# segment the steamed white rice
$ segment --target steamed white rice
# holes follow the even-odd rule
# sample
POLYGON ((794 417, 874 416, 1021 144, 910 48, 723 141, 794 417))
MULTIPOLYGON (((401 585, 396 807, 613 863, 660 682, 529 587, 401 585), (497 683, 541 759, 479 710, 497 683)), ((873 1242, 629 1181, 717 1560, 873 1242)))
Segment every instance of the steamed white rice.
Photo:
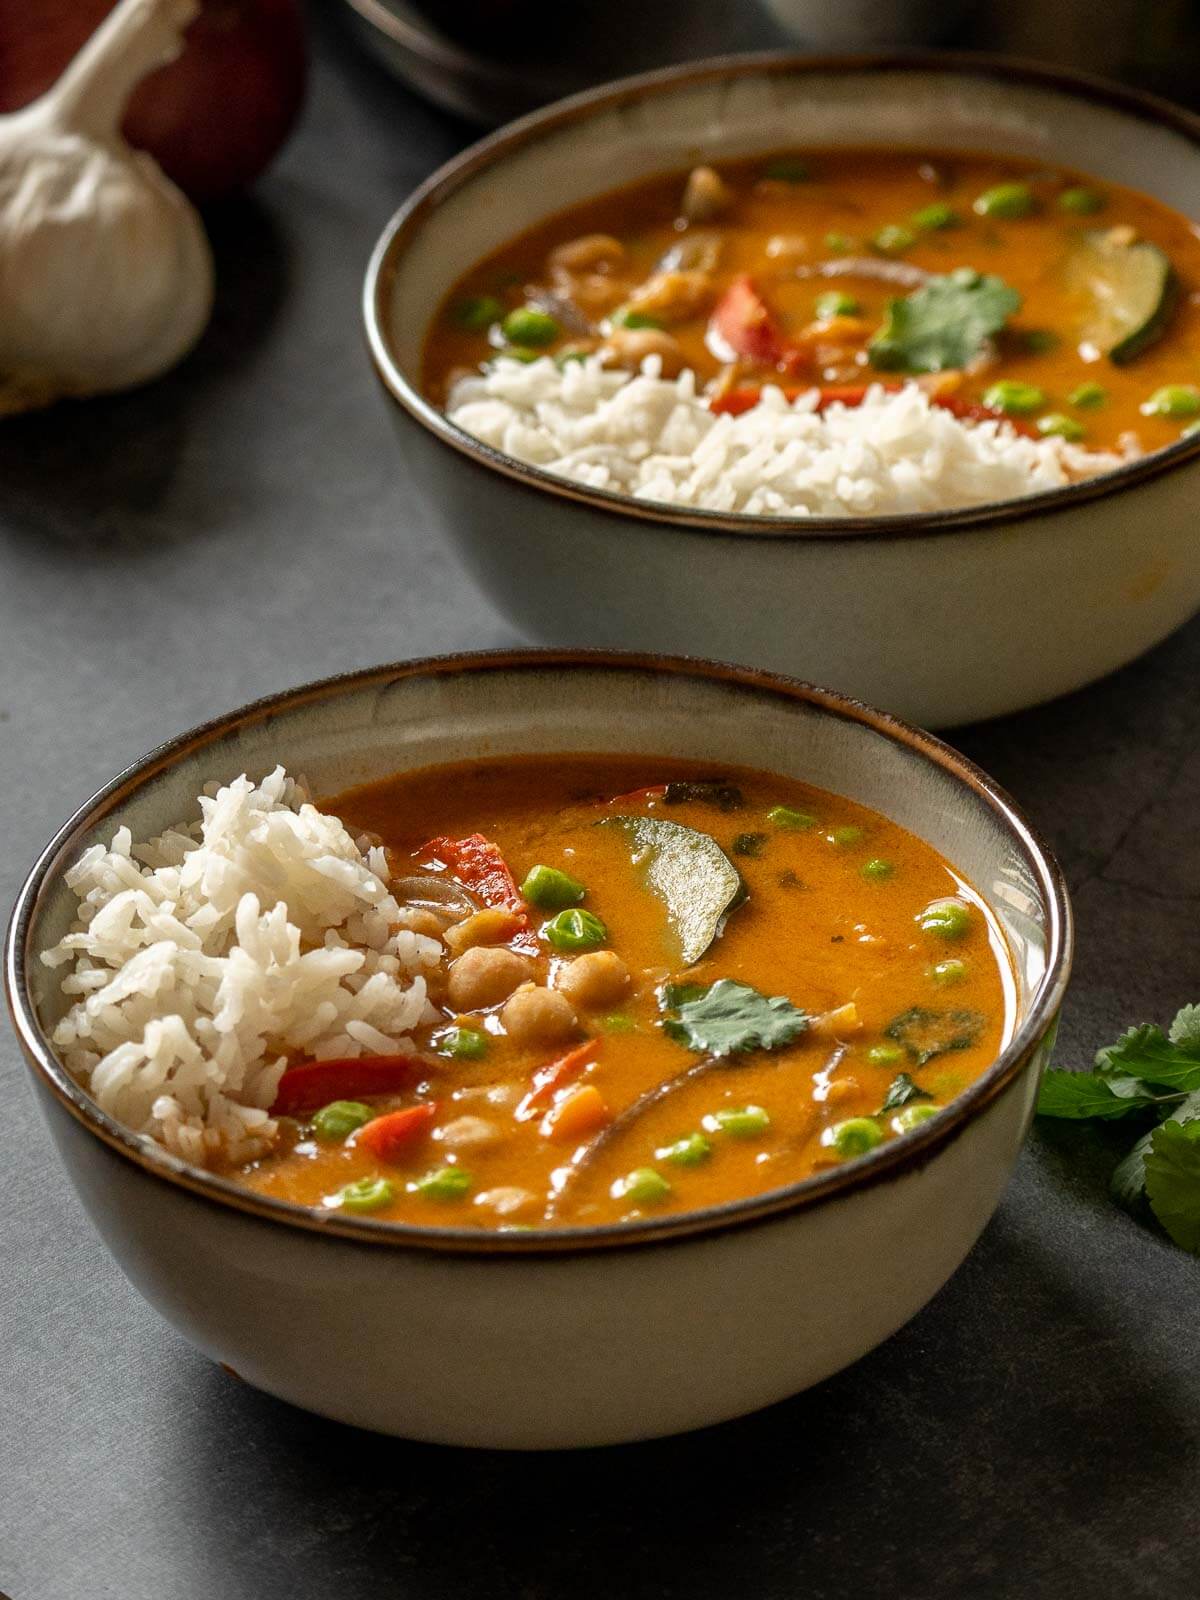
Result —
POLYGON ((934 404, 917 384, 892 393, 876 385, 860 406, 832 405, 818 414, 816 390, 790 402, 779 388, 766 387, 760 404, 738 416, 713 414, 691 371, 664 381, 658 356, 648 358, 639 374, 605 368, 595 357, 561 366, 546 356, 528 364, 499 359, 483 373, 462 377, 452 386, 446 412, 455 424, 500 451, 579 484, 676 506, 769 516, 924 513, 1010 499, 1107 471, 1122 464, 1124 456, 1084 450, 1057 437, 1030 439, 1002 421, 965 422, 934 404))
POLYGON ((357 843, 339 820, 308 803, 302 787, 278 768, 257 786, 244 776, 199 798, 200 819, 183 822, 142 846, 135 845, 128 828, 118 829, 109 845, 92 845, 65 876, 79 900, 78 917, 67 936, 41 958, 52 967, 67 967, 61 989, 73 1002, 51 1035, 63 1061, 111 1116, 195 1164, 248 1160, 271 1147, 277 1127, 268 1113, 289 1055, 320 1059, 411 1050, 410 1031, 434 1018, 424 977, 444 955, 440 943, 402 927, 399 907, 387 888, 383 850, 357 843))

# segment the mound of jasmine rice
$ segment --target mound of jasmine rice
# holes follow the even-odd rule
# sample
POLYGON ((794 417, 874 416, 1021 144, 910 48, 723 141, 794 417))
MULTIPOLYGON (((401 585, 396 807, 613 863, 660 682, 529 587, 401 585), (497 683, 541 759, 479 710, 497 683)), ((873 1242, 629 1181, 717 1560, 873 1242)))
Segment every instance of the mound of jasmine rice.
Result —
POLYGON ((246 1161, 269 1148, 277 1130, 269 1111, 288 1057, 329 1058, 411 1050, 410 1031, 433 1017, 424 980, 444 955, 439 942, 411 931, 389 890, 383 850, 353 839, 341 822, 310 804, 301 786, 278 768, 257 786, 243 776, 198 798, 199 814, 140 846, 120 827, 108 845, 91 845, 65 878, 79 901, 77 918, 67 936, 41 959, 65 970, 61 987, 71 1004, 51 1035, 63 1062, 111 1116, 191 1162, 204 1165, 246 1161))
POLYGON ((778 517, 924 513, 1001 501, 1060 486, 1119 467, 1127 457, 1082 449, 1057 437, 1031 439, 1001 420, 961 421, 914 383, 894 392, 873 385, 861 405, 832 404, 819 413, 817 390, 790 401, 779 388, 767 386, 758 404, 739 415, 714 415, 690 370, 670 382, 661 378, 659 358, 649 357, 638 374, 604 368, 596 357, 560 366, 545 356, 528 364, 502 359, 452 385, 446 409, 451 422, 500 451, 578 484, 679 507, 778 517))

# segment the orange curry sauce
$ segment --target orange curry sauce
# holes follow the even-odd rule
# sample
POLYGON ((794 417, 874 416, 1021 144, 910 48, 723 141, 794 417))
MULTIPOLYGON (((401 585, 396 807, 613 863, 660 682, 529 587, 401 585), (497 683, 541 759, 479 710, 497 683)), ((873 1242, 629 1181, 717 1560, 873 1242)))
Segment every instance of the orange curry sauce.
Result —
MULTIPOLYGON (((386 843, 395 877, 440 869, 421 846, 432 837, 481 834, 498 845, 518 884, 539 864, 567 873, 587 889, 581 906, 604 924, 604 943, 628 968, 628 988, 593 1011, 577 1005, 577 1024, 553 1047, 506 1037, 499 1004, 460 1016, 446 1003, 447 979, 434 975, 430 991, 441 1015, 415 1041, 426 1065, 410 1091, 374 1100, 373 1113, 435 1101, 427 1125, 393 1160, 382 1162, 350 1137, 321 1139, 303 1118, 286 1124, 282 1147, 239 1175, 255 1190, 309 1206, 336 1206, 345 1184, 385 1177, 391 1195, 371 1215, 425 1225, 496 1227, 594 1224, 698 1208, 783 1186, 856 1152, 830 1143, 837 1124, 866 1117, 880 1140, 897 1137, 896 1111, 879 1114, 890 1087, 905 1072, 924 1095, 910 1106, 939 1107, 981 1074, 997 1054, 1010 1026, 1012 980, 1003 938, 983 901, 931 847, 864 807, 788 779, 750 771, 721 772, 741 803, 636 793, 669 781, 712 779, 713 773, 673 759, 568 757, 500 759, 404 774, 334 797, 324 807, 386 843), (612 815, 658 817, 708 836, 741 871, 746 893, 707 952, 685 971, 664 900, 650 888, 623 826, 596 826, 612 815), (614 1123, 638 1098, 706 1058, 664 1030, 663 984, 675 979, 702 986, 727 978, 803 1009, 809 1025, 781 1048, 732 1053, 611 1133, 614 1123), (533 1115, 527 1100, 539 1070, 591 1039, 584 1064, 542 1094, 533 1115), (477 1059, 457 1059, 438 1053, 447 1029, 457 1023, 486 1037, 477 1059), (963 927, 950 939, 921 926, 923 909, 954 896, 963 927), (583 1118, 564 1132, 554 1125, 556 1108, 585 1089, 583 1118), (446 1193, 419 1186, 423 1177, 451 1168, 463 1174, 446 1193), (951 1046, 922 1060, 910 1042, 951 1046), (664 1153, 689 1140, 690 1161, 664 1153)), ((540 929, 555 912, 530 906, 529 926, 516 947, 530 950, 535 982, 555 986, 577 955, 554 950, 540 929)))
POLYGON ((1123 187, 1009 158, 860 149, 720 163, 715 168, 732 198, 715 216, 690 222, 682 217, 687 173, 655 177, 558 213, 474 265, 453 284, 427 336, 422 377, 427 394, 442 404, 456 374, 474 370, 507 344, 498 321, 464 328, 463 308, 486 304, 503 314, 551 292, 574 305, 579 316, 534 353, 560 356, 603 347, 609 364, 634 367, 655 329, 678 349, 663 373, 685 366, 750 395, 762 382, 784 382, 786 388, 828 387, 832 398, 872 381, 903 382, 903 373, 873 369, 865 346, 884 320, 888 300, 912 289, 855 273, 820 275, 818 268, 835 260, 865 260, 945 274, 963 266, 1001 278, 1021 295, 1022 305, 987 358, 966 372, 941 375, 949 403, 978 408, 997 379, 1018 382, 1041 391, 1042 401, 1014 419, 1032 431, 1041 417, 1063 418, 1088 448, 1112 449, 1130 434, 1148 451, 1179 439, 1180 416, 1145 416, 1140 408, 1161 386, 1200 384, 1200 236, 1194 223, 1154 199, 1123 187), (1163 336, 1124 366, 1080 344, 1081 309, 1065 276, 1067 252, 1084 231, 1116 229, 1121 237, 1155 243, 1169 257, 1179 288, 1163 336), (723 292, 747 274, 785 339, 803 344, 813 359, 785 378, 767 362, 729 362, 714 352, 709 320, 723 292), (617 333, 630 358, 613 348, 611 314, 634 304, 664 262, 680 264, 689 272, 701 267, 710 282, 680 278, 648 306, 646 320, 617 333), (989 190, 1016 182, 1027 185, 1034 203, 1028 216, 980 215, 973 207, 989 190), (555 252, 598 235, 610 239, 609 252, 566 272, 555 252), (851 315, 824 319, 817 314, 817 297, 839 290, 856 303, 851 315), (1071 211, 1064 196, 1082 193, 1094 210, 1071 211), (801 182, 765 175, 793 167, 808 174, 801 182), (1073 401, 1084 384, 1100 385, 1104 395, 1073 401))

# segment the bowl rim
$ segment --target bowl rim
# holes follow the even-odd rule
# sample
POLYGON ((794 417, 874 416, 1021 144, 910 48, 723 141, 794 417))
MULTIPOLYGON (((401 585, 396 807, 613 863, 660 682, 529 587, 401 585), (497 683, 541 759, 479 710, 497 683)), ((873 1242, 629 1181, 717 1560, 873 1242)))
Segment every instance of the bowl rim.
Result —
POLYGON ((165 741, 118 773, 75 810, 40 853, 18 892, 4 943, 4 983, 10 1014, 26 1063, 39 1083, 84 1129, 143 1172, 218 1206, 326 1237, 492 1258, 560 1257, 706 1237, 817 1206, 924 1166, 955 1139, 1020 1075, 1058 1016, 1073 957, 1073 917, 1065 879, 1059 863, 1009 795, 970 760, 928 732, 840 693, 767 671, 691 657, 601 650, 516 648, 461 653, 396 662, 320 679, 251 702, 165 741), (1024 1016, 991 1066, 940 1113, 914 1131, 851 1161, 769 1191, 690 1211, 626 1222, 510 1233, 462 1227, 430 1227, 322 1211, 260 1194, 170 1154, 103 1111, 60 1063, 39 1020, 28 977, 38 954, 31 943, 49 885, 78 853, 80 838, 183 758, 203 751, 242 729, 314 703, 392 686, 405 679, 547 671, 640 672, 659 677, 684 677, 730 686, 858 725, 912 751, 984 802, 1028 863, 1047 911, 1046 966, 1024 1016))
POLYGON ((612 108, 713 80, 742 77, 923 71, 1036 85, 1069 98, 1100 104, 1183 135, 1200 151, 1200 116, 1160 97, 1088 73, 987 52, 893 51, 822 55, 783 51, 724 55, 622 78, 553 103, 516 120, 471 145, 431 174, 392 215, 372 251, 364 279, 362 307, 368 351, 377 377, 389 397, 411 420, 477 467, 496 472, 524 490, 589 507, 595 512, 629 521, 716 535, 779 540, 910 539, 1017 524, 1051 516, 1131 489, 1200 459, 1200 434, 1177 441, 1087 480, 1021 497, 929 513, 907 512, 868 516, 779 517, 679 507, 573 483, 497 450, 454 424, 408 380, 391 351, 386 300, 397 261, 429 215, 475 175, 557 131, 612 108))

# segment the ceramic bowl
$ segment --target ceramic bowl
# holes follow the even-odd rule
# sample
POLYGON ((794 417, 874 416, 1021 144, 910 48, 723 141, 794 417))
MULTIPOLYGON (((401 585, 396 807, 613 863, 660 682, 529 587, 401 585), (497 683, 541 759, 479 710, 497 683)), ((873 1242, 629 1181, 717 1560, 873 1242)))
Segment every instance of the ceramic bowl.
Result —
POLYGON ((803 1389, 860 1357, 910 1318, 958 1266, 997 1205, 1026 1132, 1071 963, 1070 909, 1059 870, 1010 801, 964 759, 928 735, 829 692, 743 669, 663 658, 530 652, 450 658, 391 666, 309 686, 245 708, 158 749, 105 786, 53 839, 23 886, 8 935, 6 976, 12 1014, 58 1151, 93 1223, 136 1288, 197 1347, 262 1389, 332 1418, 412 1438, 468 1445, 534 1448, 592 1445, 676 1432, 735 1416, 803 1389), (838 792, 885 813, 938 848, 990 901, 1011 945, 1016 986, 1014 1030, 998 1060, 936 1119, 862 1158, 774 1192, 692 1213, 620 1225, 489 1235, 477 1229, 413 1227, 304 1208, 265 1198, 181 1162, 107 1118, 56 1061, 47 1036, 63 1006, 54 975, 37 957, 65 933, 75 906, 62 874, 85 846, 127 824, 138 839, 189 813, 204 782, 285 766, 308 777, 318 796, 410 767, 514 751, 664 753, 769 768, 838 792))
POLYGON ((1191 510, 1200 494, 1200 435, 1089 482, 1004 503, 919 517, 773 519, 679 510, 569 484, 494 451, 453 426, 419 391, 419 361, 425 332, 452 279, 493 247, 559 209, 650 174, 793 143, 808 148, 864 145, 1000 152, 1083 168, 1100 178, 1136 187, 1189 214, 1200 191, 1200 119, 1126 90, 1064 73, 977 57, 827 59, 736 56, 625 81, 542 111, 475 146, 432 177, 393 218, 377 246, 366 278, 365 313, 371 356, 388 395, 404 458, 430 518, 502 611, 526 634, 544 641, 710 654, 831 683, 928 726, 944 726, 1012 711, 1075 689, 1135 657, 1184 621, 1200 604, 1200 575, 1191 510))

